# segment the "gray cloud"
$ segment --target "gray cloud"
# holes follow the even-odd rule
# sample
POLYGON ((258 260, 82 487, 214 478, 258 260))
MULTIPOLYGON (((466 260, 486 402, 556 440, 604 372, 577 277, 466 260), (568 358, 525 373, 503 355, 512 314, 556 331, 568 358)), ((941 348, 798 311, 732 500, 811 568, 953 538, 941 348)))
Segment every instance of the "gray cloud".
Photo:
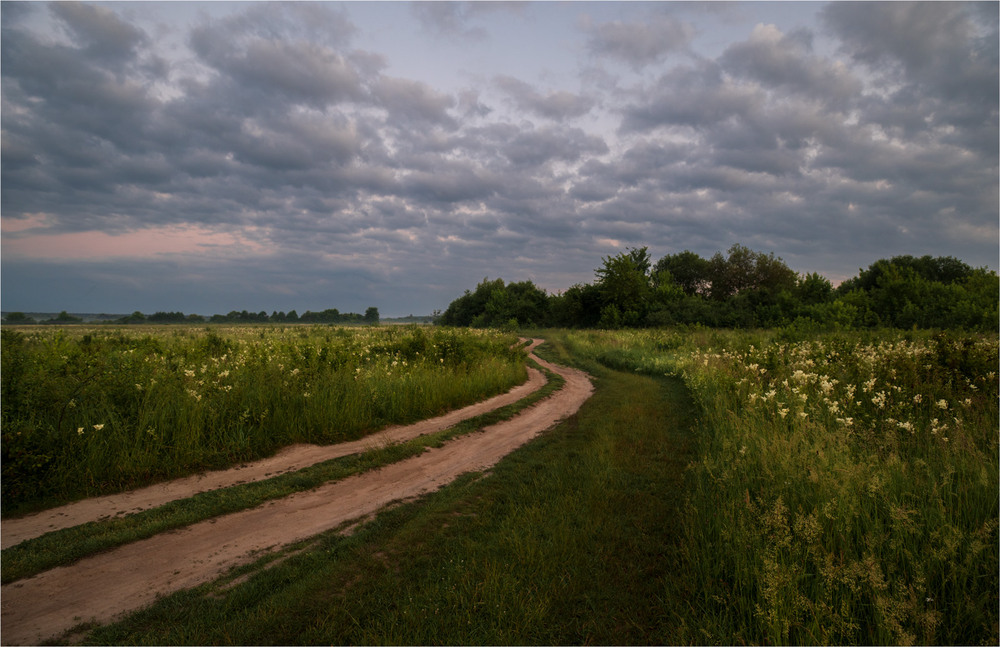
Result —
MULTIPOLYGON (((601 257, 630 245, 648 245, 655 256, 687 249, 709 255, 738 242, 780 255, 796 269, 846 277, 875 259, 899 253, 955 255, 976 265, 996 263, 998 184, 997 26, 976 6, 832 3, 822 11, 824 32, 750 26, 717 57, 692 56, 671 64, 668 54, 693 51, 693 27, 665 17, 643 22, 627 4, 626 19, 585 29, 577 63, 588 66, 596 56, 632 64, 642 74, 618 76, 594 68, 580 74, 581 92, 546 91, 512 74, 489 70, 459 90, 388 73, 385 54, 356 48, 357 29, 343 12, 321 3, 253 4, 218 19, 202 19, 179 34, 184 56, 166 56, 160 34, 103 5, 2 5, 2 136, 3 296, 4 308, 101 310, 84 306, 103 294, 119 294, 120 310, 348 309, 377 305, 386 314, 426 313, 447 303, 484 276, 534 280, 554 290, 590 279, 601 257), (207 235, 199 246, 212 254, 162 252, 141 260, 37 258, 17 251, 32 236, 99 231, 114 236, 169 227, 240 236, 241 243, 229 249, 207 235), (821 33, 833 39, 836 56, 814 42, 821 33), (43 17, 52 33, 37 31, 43 17), (512 111, 492 109, 503 100, 512 111)), ((416 8, 459 35, 490 26, 477 7, 436 3, 416 8)))
POLYGON ((593 108, 595 102, 590 98, 564 91, 556 91, 545 94, 540 93, 529 84, 513 77, 502 75, 495 78, 495 84, 511 97, 516 107, 521 110, 533 113, 550 119, 561 120, 583 116, 593 108))
POLYGON ((428 33, 436 37, 443 37, 466 41, 480 41, 489 38, 489 32, 485 27, 474 24, 477 19, 497 11, 507 11, 519 13, 525 9, 526 3, 519 2, 485 1, 464 2, 454 1, 444 2, 424 1, 410 3, 412 13, 428 33))
POLYGON ((729 46, 720 58, 720 62, 728 72, 757 81, 774 91, 791 91, 802 96, 833 102, 838 105, 842 105, 862 91, 862 82, 852 75, 846 66, 813 55, 811 46, 812 36, 807 32, 783 34, 773 26, 757 25, 749 40, 729 46))
POLYGON ((682 51, 689 45, 694 35, 694 30, 692 26, 671 16, 657 15, 640 22, 629 22, 615 21, 596 24, 586 21, 582 26, 588 35, 587 47, 593 54, 622 61, 637 69, 660 61, 670 53, 682 51))
POLYGON ((454 129, 457 125, 447 111, 455 105, 455 100, 451 96, 437 92, 425 83, 398 78, 382 77, 372 92, 380 105, 389 112, 390 118, 397 121, 434 124, 454 129))

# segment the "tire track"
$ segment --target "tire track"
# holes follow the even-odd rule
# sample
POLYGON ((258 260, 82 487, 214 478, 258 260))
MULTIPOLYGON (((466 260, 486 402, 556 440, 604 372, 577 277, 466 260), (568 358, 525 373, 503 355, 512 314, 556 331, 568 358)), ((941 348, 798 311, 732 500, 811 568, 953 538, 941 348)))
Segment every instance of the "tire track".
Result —
MULTIPOLYGON (((90 498, 19 518, 5 520, 0 523, 0 548, 4 549, 50 532, 120 515, 138 512, 204 492, 263 480, 308 467, 317 463, 365 451, 377 447, 403 442, 448 428, 468 419, 516 402, 540 389, 545 383, 544 375, 528 366, 529 378, 526 382, 492 398, 410 425, 390 427, 360 439, 333 445, 296 444, 284 448, 271 457, 227 469, 198 474, 116 494, 90 498)), ((533 340, 526 350, 529 354, 542 340, 533 340)))
POLYGON ((211 581, 233 567, 255 560, 260 554, 294 543, 374 512, 393 501, 418 496, 441 487, 462 473, 487 469, 522 444, 576 412, 594 390, 586 373, 550 364, 532 355, 534 360, 566 379, 559 391, 508 420, 461 437, 415 457, 250 509, 196 524, 118 548, 2 587, 0 598, 3 644, 29 644, 56 637, 82 621, 105 623, 153 602, 156 597, 211 581))

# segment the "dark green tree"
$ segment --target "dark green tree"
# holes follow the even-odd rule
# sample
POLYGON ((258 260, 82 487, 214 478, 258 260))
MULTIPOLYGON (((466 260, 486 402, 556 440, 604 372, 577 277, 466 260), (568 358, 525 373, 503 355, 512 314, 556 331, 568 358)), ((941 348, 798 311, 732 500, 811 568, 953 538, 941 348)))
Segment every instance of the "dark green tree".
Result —
POLYGON ((600 325, 608 327, 628 326, 633 327, 643 323, 650 307, 653 293, 650 274, 650 258, 647 247, 631 248, 617 255, 604 258, 602 267, 595 270, 598 288, 602 297, 601 320, 600 325))
POLYGON ((655 286, 658 281, 656 277, 661 275, 663 271, 668 272, 673 282, 687 295, 707 295, 711 284, 710 262, 693 252, 686 250, 679 253, 662 257, 653 268, 653 281, 655 286))
POLYGON ((5 322, 13 324, 26 324, 35 323, 34 319, 25 315, 23 312, 10 312, 4 319, 5 322))

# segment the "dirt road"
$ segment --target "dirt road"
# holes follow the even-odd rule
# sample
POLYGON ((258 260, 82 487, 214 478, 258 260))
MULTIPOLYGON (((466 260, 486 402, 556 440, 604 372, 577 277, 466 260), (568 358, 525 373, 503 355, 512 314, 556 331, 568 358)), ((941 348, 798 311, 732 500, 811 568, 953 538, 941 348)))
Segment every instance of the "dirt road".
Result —
MULTIPOLYGON (((112 550, 2 587, 0 592, 2 644, 27 644, 58 636, 82 621, 108 622, 119 615, 146 606, 158 596, 211 581, 231 568, 254 560, 262 552, 275 550, 374 512, 393 501, 412 497, 437 489, 462 473, 487 469, 516 448, 576 411, 594 390, 585 373, 551 364, 535 359, 567 380, 559 391, 511 419, 458 438, 415 457, 254 508, 213 519, 112 550)), ((246 480, 241 469, 237 480, 246 480)))
MULTIPOLYGON (((15 519, 4 520, 0 529, 0 548, 4 549, 49 532, 119 515, 132 513, 158 506, 202 492, 258 481, 301 469, 320 462, 365 451, 373 448, 402 442, 451 427, 463 421, 513 403, 540 389, 545 383, 544 375, 529 366, 529 379, 523 384, 493 398, 410 425, 394 426, 355 441, 326 446, 299 444, 284 448, 272 457, 228 469, 199 474, 117 494, 91 498, 15 519)), ((525 350, 530 353, 542 340, 533 340, 525 350)))

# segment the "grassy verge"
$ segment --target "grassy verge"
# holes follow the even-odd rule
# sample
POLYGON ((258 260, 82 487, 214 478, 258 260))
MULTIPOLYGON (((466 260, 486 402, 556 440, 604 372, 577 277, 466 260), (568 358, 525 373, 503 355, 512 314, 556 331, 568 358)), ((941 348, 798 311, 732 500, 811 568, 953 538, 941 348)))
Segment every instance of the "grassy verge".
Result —
POLYGON ((150 537, 156 534, 222 515, 254 507, 266 501, 276 499, 370 470, 420 454, 429 447, 436 447, 448 440, 505 420, 558 390, 565 381, 559 376, 538 367, 546 373, 548 381, 540 390, 515 403, 475 417, 444 430, 401 443, 323 462, 298 471, 262 481, 206 492, 145 511, 53 532, 6 549, 0 555, 0 567, 3 585, 55 567, 68 564, 98 552, 150 537))
MULTIPOLYGON (((680 380, 622 373, 591 365, 598 389, 577 415, 502 460, 485 479, 473 473, 417 502, 388 510, 347 537, 330 531, 308 548, 228 589, 215 584, 175 594, 117 624, 93 630, 85 640, 103 644, 227 644, 406 643, 413 644, 554 643, 671 643, 696 641, 682 618, 685 594, 676 569, 685 466, 691 461, 693 403, 680 380)), ((567 354, 556 338, 547 357, 564 362, 567 354)))
POLYGON ((517 337, 497 332, 410 327, 333 328, 328 326, 174 327, 146 330, 103 326, 0 331, 3 347, 0 364, 0 512, 8 518, 81 498, 132 489, 146 484, 269 456, 283 446, 300 442, 326 444, 359 438, 374 429, 423 419, 500 393, 525 379, 524 354, 512 347, 517 337))

